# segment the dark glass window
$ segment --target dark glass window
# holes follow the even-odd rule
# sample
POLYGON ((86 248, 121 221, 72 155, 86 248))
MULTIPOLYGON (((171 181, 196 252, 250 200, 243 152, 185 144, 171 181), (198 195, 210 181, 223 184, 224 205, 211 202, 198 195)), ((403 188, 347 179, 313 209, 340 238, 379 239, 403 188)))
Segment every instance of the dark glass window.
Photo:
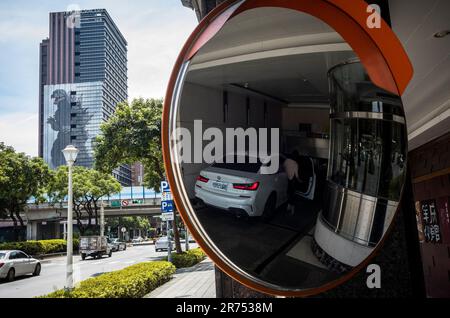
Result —
POLYGON ((257 173, 260 169, 262 164, 260 160, 259 161, 258 159, 256 163, 251 163, 250 161, 250 157, 248 156, 242 157, 236 156, 232 156, 234 157, 224 157, 223 159, 223 163, 217 163, 213 164, 213 168, 218 168, 230 170, 241 171, 246 172, 257 173), (244 163, 238 163, 238 159, 242 159, 239 161, 244 161, 244 163), (231 162, 233 163, 227 163, 227 161, 231 162))
POLYGON ((403 124, 388 121, 364 119, 333 119, 333 128, 332 161, 330 167, 329 177, 331 181, 350 189, 373 196, 378 196, 393 200, 399 200, 400 192, 404 179, 406 158, 404 140, 405 140, 403 124))

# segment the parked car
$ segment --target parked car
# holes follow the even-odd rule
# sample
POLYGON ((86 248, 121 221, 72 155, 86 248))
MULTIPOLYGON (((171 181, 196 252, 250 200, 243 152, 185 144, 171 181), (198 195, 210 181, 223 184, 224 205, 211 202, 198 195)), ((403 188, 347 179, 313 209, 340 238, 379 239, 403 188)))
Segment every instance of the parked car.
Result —
POLYGON ((5 279, 9 282, 13 281, 17 277, 29 274, 36 276, 40 275, 41 269, 41 265, 39 261, 23 252, 18 250, 0 250, 0 279, 5 279))
POLYGON ((278 207, 287 201, 287 195, 288 179, 286 174, 282 168, 283 166, 284 157, 279 154, 279 168, 277 172, 273 174, 261 174, 261 168, 265 166, 269 166, 274 157, 264 161, 247 156, 233 155, 233 157, 225 156, 222 163, 215 163, 209 167, 201 171, 197 179, 195 186, 195 196, 207 205, 230 211, 239 216, 247 216, 251 217, 264 216, 269 216, 278 207), (253 159, 256 163, 250 163, 253 159), (243 161, 247 163, 238 163, 243 161), (227 163, 231 161, 235 163, 227 163))
MULTIPOLYGON (((167 251, 168 249, 169 242, 167 236, 165 236, 156 240, 155 245, 155 250, 156 252, 163 251, 167 251)), ((175 249, 175 245, 173 241, 171 241, 172 245, 172 249, 175 249)))
POLYGON ((139 238, 134 238, 132 241, 133 245, 135 243, 141 243, 145 240, 141 237, 137 237, 139 238))

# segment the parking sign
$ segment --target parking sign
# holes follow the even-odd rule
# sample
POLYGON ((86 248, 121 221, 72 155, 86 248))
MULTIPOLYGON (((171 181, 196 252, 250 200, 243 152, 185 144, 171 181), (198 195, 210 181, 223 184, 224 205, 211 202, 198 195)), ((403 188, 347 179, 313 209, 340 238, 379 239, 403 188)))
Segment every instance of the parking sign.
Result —
POLYGON ((166 181, 162 181, 161 184, 161 191, 162 193, 166 192, 170 192, 170 187, 168 182, 166 181))
POLYGON ((174 205, 172 200, 168 200, 170 201, 162 201, 161 204, 161 210, 163 213, 167 213, 175 211, 174 210, 174 205))

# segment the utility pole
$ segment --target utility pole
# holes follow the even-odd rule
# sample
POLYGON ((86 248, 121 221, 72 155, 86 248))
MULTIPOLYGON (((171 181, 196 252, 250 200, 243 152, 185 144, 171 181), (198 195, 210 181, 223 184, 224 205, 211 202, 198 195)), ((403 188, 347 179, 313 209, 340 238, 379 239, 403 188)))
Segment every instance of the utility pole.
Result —
POLYGON ((188 251, 189 249, 189 230, 188 232, 187 226, 185 226, 186 230, 185 228, 185 251, 188 251))
POLYGON ((100 236, 104 236, 104 227, 105 223, 104 216, 104 205, 103 198, 101 199, 100 216, 100 236))
POLYGON ((166 229, 168 241, 168 262, 171 262, 172 260, 172 246, 171 242, 170 227, 170 221, 167 221, 166 229))

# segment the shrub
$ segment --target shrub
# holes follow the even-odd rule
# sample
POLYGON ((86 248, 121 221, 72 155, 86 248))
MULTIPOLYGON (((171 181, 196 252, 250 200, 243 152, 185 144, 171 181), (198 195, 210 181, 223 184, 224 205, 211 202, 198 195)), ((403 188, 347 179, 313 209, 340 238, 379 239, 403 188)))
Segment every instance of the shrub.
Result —
POLYGON ((170 280, 176 268, 170 263, 161 261, 156 262, 150 262, 142 263, 130 266, 121 270, 108 273, 80 282, 72 291, 58 290, 40 298, 141 298, 159 286, 170 280))
MULTIPOLYGON (((67 244, 65 240, 57 239, 52 240, 30 241, 18 242, 0 243, 0 250, 20 250, 30 255, 38 256, 40 255, 65 252, 67 248, 67 244)), ((79 240, 74 238, 73 243, 73 247, 74 251, 78 250, 79 246, 79 240)))
POLYGON ((172 262, 175 266, 177 268, 182 268, 189 267, 193 266, 202 261, 206 258, 206 254, 199 248, 196 248, 180 254, 176 253, 172 254, 172 262))

